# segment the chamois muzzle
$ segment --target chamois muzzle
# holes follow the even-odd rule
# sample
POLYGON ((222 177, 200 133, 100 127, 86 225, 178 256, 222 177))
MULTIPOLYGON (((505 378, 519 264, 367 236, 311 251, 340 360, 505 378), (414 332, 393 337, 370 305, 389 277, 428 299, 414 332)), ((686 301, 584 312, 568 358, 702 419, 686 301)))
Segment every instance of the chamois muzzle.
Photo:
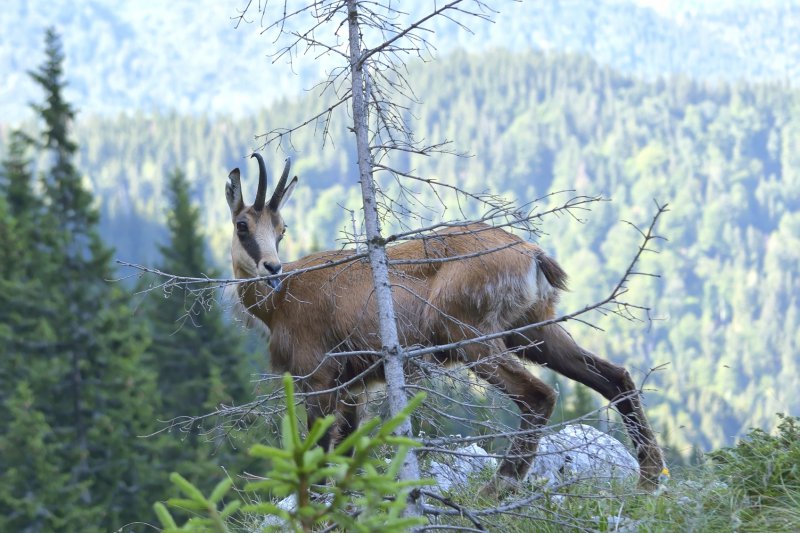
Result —
MULTIPOLYGON (((282 270, 282 265, 279 263, 273 263, 263 262, 263 266, 268 273, 272 275, 280 274, 282 270)), ((265 281, 273 290, 277 291, 279 288, 281 282, 280 278, 272 278, 265 281)))

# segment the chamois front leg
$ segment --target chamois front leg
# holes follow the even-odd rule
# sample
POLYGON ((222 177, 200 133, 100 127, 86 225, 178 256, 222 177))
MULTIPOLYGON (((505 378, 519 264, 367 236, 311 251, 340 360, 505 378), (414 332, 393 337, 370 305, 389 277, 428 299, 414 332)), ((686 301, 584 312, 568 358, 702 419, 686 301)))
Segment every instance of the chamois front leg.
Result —
MULTIPOLYGON (((331 447, 334 447, 344 440, 354 432, 358 426, 359 422, 359 415, 358 406, 354 404, 352 400, 341 400, 338 402, 337 415, 337 419, 331 431, 331 447)), ((352 449, 351 454, 355 451, 352 449)))
POLYGON ((324 395, 328 397, 321 396, 306 400, 307 417, 309 431, 317 419, 333 414, 336 418, 334 423, 321 438, 318 444, 328 452, 351 434, 358 427, 358 417, 356 407, 331 397, 332 395, 324 395))
MULTIPOLYGON (((309 432, 316 421, 331 414, 335 414, 336 404, 335 394, 328 392, 322 393, 321 391, 329 388, 327 387, 321 389, 304 391, 307 395, 305 401, 307 416, 307 424, 309 432)), ((318 443, 325 451, 329 450, 335 434, 336 422, 325 433, 320 439, 318 443)))
POLYGON ((358 407, 344 390, 337 389, 336 381, 332 379, 318 379, 307 380, 301 387, 306 394, 305 402, 307 414, 307 423, 309 431, 317 419, 333 414, 336 418, 334 423, 321 438, 318 444, 327 451, 334 447, 353 432, 358 427, 358 407))
POLYGON ((635 447, 640 468, 639 487, 650 491, 657 487, 660 475, 665 465, 663 455, 643 410, 640 395, 627 370, 602 359, 579 346, 564 328, 558 325, 550 325, 532 331, 524 335, 514 335, 506 340, 512 346, 519 348, 518 354, 526 359, 545 366, 598 392, 613 403, 622 416, 627 432, 635 447), (531 345, 531 341, 538 341, 537 345, 531 345))

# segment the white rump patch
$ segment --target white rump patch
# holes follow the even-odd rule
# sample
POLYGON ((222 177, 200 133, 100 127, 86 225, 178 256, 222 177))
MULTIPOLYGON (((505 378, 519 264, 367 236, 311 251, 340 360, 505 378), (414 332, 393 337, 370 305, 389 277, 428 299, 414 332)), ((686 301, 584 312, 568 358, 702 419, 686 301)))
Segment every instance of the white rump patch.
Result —
POLYGON ((526 277, 526 281, 529 293, 530 303, 533 304, 549 298, 555 290, 553 286, 549 283, 540 267, 536 258, 531 258, 531 264, 526 277))

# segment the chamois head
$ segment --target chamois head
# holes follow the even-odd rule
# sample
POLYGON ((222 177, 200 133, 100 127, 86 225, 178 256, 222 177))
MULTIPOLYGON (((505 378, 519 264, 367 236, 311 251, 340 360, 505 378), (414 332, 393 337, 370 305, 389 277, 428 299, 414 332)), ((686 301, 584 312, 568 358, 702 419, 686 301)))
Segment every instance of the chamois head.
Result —
MULTIPOLYGON (((256 157, 259 167, 259 182, 255 200, 251 206, 246 206, 243 202, 239 168, 235 168, 230 172, 226 186, 226 197, 231 213, 234 232, 231 251, 234 275, 239 278, 246 278, 279 274, 282 268, 278 253, 279 244, 286 230, 286 226, 280 214, 280 209, 291 195, 297 182, 296 176, 286 185, 290 167, 290 158, 286 159, 285 167, 270 199, 266 202, 267 173, 264 161, 260 154, 253 153, 251 157, 256 157)), ((276 278, 268 280, 268 284, 275 290, 278 286, 280 281, 276 278)))

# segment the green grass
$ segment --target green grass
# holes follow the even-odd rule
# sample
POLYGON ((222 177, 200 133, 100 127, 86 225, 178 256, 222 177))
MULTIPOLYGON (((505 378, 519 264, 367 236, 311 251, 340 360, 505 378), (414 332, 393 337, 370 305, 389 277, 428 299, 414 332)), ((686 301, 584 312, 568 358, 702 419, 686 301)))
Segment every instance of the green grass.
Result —
MULTIPOLYGON (((501 502, 476 500, 474 496, 484 479, 474 479, 470 485, 448 495, 454 503, 472 510, 474 515, 487 529, 508 532, 621 531, 632 532, 771 532, 800 531, 800 419, 779 415, 779 425, 774 435, 755 429, 736 446, 716 451, 705 456, 702 464, 677 468, 668 482, 655 495, 638 492, 634 480, 617 484, 592 482, 578 483, 552 491, 542 490, 538 499, 510 513, 489 515, 480 515, 496 505, 503 505, 527 495, 518 495, 501 502)), ((475 527, 468 518, 446 517, 439 520, 440 525, 475 527)))
MULTIPOLYGON (((511 513, 498 515, 476 516, 487 529, 508 532, 621 531, 635 532, 800 531, 800 486, 782 486, 782 497, 765 499, 747 494, 720 474, 718 466, 708 464, 680 469, 657 494, 647 494, 637 491, 634 481, 610 485, 599 490, 596 483, 580 483, 549 493, 545 490, 541 498, 511 513)), ((476 501, 474 495, 480 485, 479 479, 474 484, 449 495, 453 502, 480 513, 498 505, 495 501, 476 501)), ((438 523, 467 527, 472 525, 468 518, 447 517, 438 523)), ((522 497, 517 495, 500 505, 522 497)))
MULTIPOLYGON (((479 489, 493 473, 486 470, 475 476, 466 487, 456 487, 442 499, 427 497, 427 506, 435 506, 445 515, 434 517, 430 525, 437 530, 524 532, 561 533, 565 531, 615 532, 769 532, 800 531, 800 419, 780 415, 775 435, 756 429, 735 446, 710 453, 698 465, 675 468, 671 478, 654 494, 637 491, 635 478, 621 482, 585 481, 553 489, 527 486, 520 492, 500 500, 483 500, 477 497, 479 489)), ((224 510, 218 507, 231 483, 221 484, 208 499, 179 478, 187 498, 172 505, 200 512, 180 531, 204 531, 213 524, 220 531, 255 531, 264 518, 260 511, 267 510, 287 521, 282 530, 309 530, 329 524, 333 531, 349 531, 376 506, 391 505, 396 513, 393 529, 387 525, 385 513, 372 522, 360 521, 363 531, 404 531, 408 529, 399 512, 404 505, 402 486, 394 481, 395 471, 370 482, 365 478, 346 488, 350 498, 346 506, 307 504, 320 515, 303 523, 304 512, 280 512, 275 510, 269 492, 239 496, 246 500, 239 510, 228 502, 224 510), (260 503, 252 501, 253 496, 260 497, 260 503)), ((277 496, 298 492, 295 486, 285 481, 280 472, 297 470, 292 468, 273 470, 273 475, 253 486, 268 483, 271 488, 284 486, 277 496)), ((302 445, 304 462, 315 440, 302 441, 295 427, 287 429, 286 442, 294 442, 289 449, 302 445)), ((163 525, 179 530, 165 506, 157 503, 156 508, 163 525)), ((365 464, 363 472, 376 470, 371 465, 384 466, 383 458, 370 456, 373 463, 365 464)), ((278 458, 291 455, 286 450, 270 449, 270 455, 278 458)), ((389 424, 374 438, 387 437, 392 428, 389 424)), ((317 427, 310 432, 318 437, 322 429, 317 427)), ((329 457, 319 464, 334 463, 329 457)), ((320 474, 320 468, 314 467, 311 471, 320 474)), ((327 493, 336 488, 329 484, 327 493)))

